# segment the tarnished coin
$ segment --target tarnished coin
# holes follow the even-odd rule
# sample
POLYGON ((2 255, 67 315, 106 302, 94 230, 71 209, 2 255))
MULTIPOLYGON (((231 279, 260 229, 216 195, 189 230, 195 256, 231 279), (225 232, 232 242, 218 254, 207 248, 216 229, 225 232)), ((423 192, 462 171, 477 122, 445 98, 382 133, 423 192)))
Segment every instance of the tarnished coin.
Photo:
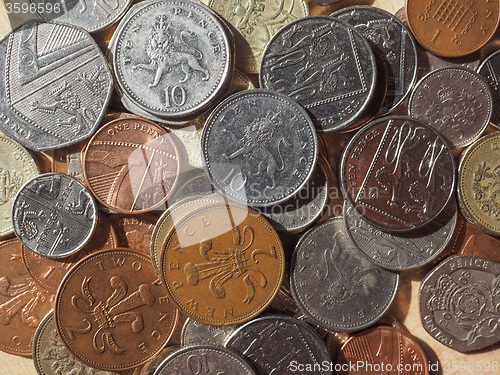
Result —
POLYGON ((458 186, 458 198, 461 210, 465 217, 473 223, 481 227, 481 229, 496 236, 500 235, 500 197, 498 194, 498 177, 500 169, 500 133, 496 132, 483 137, 479 139, 466 150, 462 155, 459 167, 458 186))
POLYGON ((285 0, 279 3, 271 0, 265 0, 259 1, 258 6, 239 0, 209 0, 208 5, 218 13, 234 27, 236 62, 236 67, 244 72, 256 74, 259 72, 259 66, 264 49, 271 38, 280 28, 297 19, 309 15, 309 9, 306 2, 302 0, 285 0))
POLYGON ((87 187, 76 179, 68 175, 60 173, 46 173, 31 179, 19 191, 13 203, 12 215, 15 234, 28 249, 41 256, 52 258, 59 258, 71 255, 81 249, 90 239, 96 227, 98 219, 96 202, 87 187))
POLYGON ((408 95, 414 84, 418 74, 417 51, 417 46, 411 34, 404 24, 395 16, 384 10, 371 6, 353 6, 339 10, 331 15, 355 27, 369 42, 375 54, 381 61, 387 74, 388 88, 383 106, 380 110, 381 113, 389 112, 396 108, 408 95))
POLYGON ((464 353, 485 348, 500 341, 500 333, 498 326, 500 315, 497 307, 500 303, 500 264, 489 259, 475 256, 455 255, 444 260, 423 280, 420 290, 420 313, 423 327, 432 337, 442 344, 456 350, 464 353))
POLYGON ((68 25, 30 20, 16 28, 0 41, 0 87, 0 129, 26 147, 37 151, 64 147, 78 142, 89 137, 97 128, 108 104, 113 86, 113 79, 106 61, 99 49, 88 33, 81 29, 68 25))
POLYGON ((223 96, 229 89, 229 78, 232 74, 233 48, 225 27, 218 18, 202 3, 185 0, 149 0, 136 5, 129 10, 118 27, 110 46, 114 70, 120 91, 135 105, 154 116, 177 120, 196 117, 214 105, 214 100, 223 96))
POLYGON ((250 375, 258 375, 248 362, 238 354, 234 352, 220 347, 208 346, 194 346, 181 349, 169 356, 155 371, 155 375, 190 374, 227 374, 250 375))
POLYGON ((399 283, 399 274, 382 268, 369 261, 362 253, 348 235, 342 218, 334 218, 312 228, 302 236, 293 254, 291 276, 291 291, 300 309, 319 326, 334 331, 354 331, 369 327, 386 313, 395 298, 399 283))
POLYGON ((14 233, 12 221, 12 206, 14 198, 23 185, 29 180, 39 174, 39 171, 36 162, 27 150, 17 142, 6 136, 0 134, 0 237, 8 236, 14 233))
POLYGON ((239 203, 263 207, 283 202, 292 197, 303 187, 311 175, 317 160, 318 146, 314 125, 306 111, 295 102, 284 95, 270 90, 256 89, 235 94, 224 101, 212 112, 205 125, 202 137, 202 151, 205 164, 205 169, 213 184, 220 192, 239 203))
POLYGON ((447 67, 458 67, 465 68, 476 71, 481 62, 481 51, 477 51, 471 54, 465 56, 450 58, 443 57, 434 55, 419 45, 417 45, 419 69, 419 79, 434 70, 447 67))
POLYGON ((144 213, 139 215, 135 215, 115 214, 110 216, 109 219, 115 229, 118 236, 119 246, 121 247, 125 247, 140 251, 148 255, 150 254, 150 246, 152 233, 158 218, 152 214, 144 213))
POLYGON ((301 190, 292 198, 280 204, 274 205, 270 207, 256 210, 266 217, 277 231, 287 233, 293 233, 302 231, 313 225, 322 215, 328 202, 332 171, 325 159, 320 154, 315 170, 310 178, 301 190))
POLYGON ((127 117, 114 120, 102 126, 89 142, 84 154, 83 161, 84 178, 97 200, 109 209, 121 213, 140 213, 160 208, 172 193, 177 183, 180 166, 180 159, 177 147, 168 132, 153 122, 136 117, 127 117))
POLYGON ((493 100, 493 111, 492 115, 491 120, 496 126, 500 125, 500 51, 497 51, 486 58, 483 62, 478 69, 479 74, 485 79, 488 84, 492 94, 493 100))
POLYGON ((187 198, 206 194, 209 195, 215 193, 215 189, 208 178, 206 174, 203 170, 199 170, 195 175, 188 179, 182 184, 177 187, 171 199, 169 199, 169 203, 172 204, 178 203, 180 201, 187 198))
POLYGON ((28 1, 36 7, 38 16, 47 21, 56 21, 80 27, 90 32, 101 30, 113 24, 123 15, 130 4, 132 0, 98 0, 94 1, 86 0, 72 1, 74 2, 54 0, 30 0, 28 1))
POLYGON ((385 374, 412 375, 429 375, 429 366, 426 354, 420 345, 414 337, 405 331, 392 327, 381 326, 376 328, 364 331, 348 339, 341 349, 336 362, 336 374, 346 374, 373 375, 374 373, 385 374))
POLYGON ((500 21, 500 5, 499 1, 485 0, 472 1, 468 0, 442 0, 438 1, 432 0, 405 0, 406 23, 419 43, 436 55, 450 57, 463 56, 478 50, 493 37, 500 21))
POLYGON ((434 70, 421 79, 416 86, 408 102, 408 111, 410 116, 420 120, 433 128, 447 140, 450 147, 459 148, 471 143, 481 135, 488 125, 492 114, 493 102, 492 96, 487 83, 479 74, 464 68, 452 67, 434 70))
POLYGON ((290 375, 300 373, 305 373, 319 375, 332 375, 331 366, 321 367, 325 363, 330 363, 330 358, 323 341, 314 330, 304 323, 296 319, 282 315, 257 318, 247 323, 234 332, 226 341, 225 347, 241 354, 256 368, 259 374, 271 374, 290 375), (299 371, 299 364, 303 368, 314 369, 306 371, 299 371))
POLYGON ((375 57, 365 38, 354 28, 334 18, 325 16, 314 16, 297 20, 283 27, 269 42, 263 54, 259 75, 260 86, 271 89, 285 94, 302 105, 319 124, 319 129, 324 132, 341 130, 354 123, 363 116, 374 95, 377 78, 375 57))
POLYGON ((38 285, 30 276, 22 263, 21 250, 22 245, 18 239, 14 239, 0 243, 0 350, 12 354, 31 357, 33 338, 35 331, 41 320, 52 308, 54 295, 38 285))
POLYGON ((227 338, 233 331, 239 327, 239 325, 217 326, 209 325, 198 322, 188 317, 182 329, 181 338, 181 344, 183 347, 188 346, 213 345, 222 347, 227 338))
POLYGON ((344 207, 344 219, 348 233, 361 251, 376 264, 384 268, 397 271, 418 268, 436 259, 445 249, 452 237, 457 221, 457 202, 453 196, 444 211, 423 228, 404 233, 392 233, 384 232, 374 227, 364 220, 353 206, 346 201, 344 207))
POLYGON ((162 278, 165 286, 174 301, 185 314, 199 322, 215 325, 228 325, 245 322, 259 314, 267 307, 278 292, 284 273, 284 253, 279 237, 272 227, 263 217, 247 207, 238 205, 212 204, 196 211, 180 220, 165 240, 161 263, 162 278))
POLYGON ((170 339, 178 320, 178 311, 165 292, 154 271, 149 258, 144 254, 126 249, 113 249, 90 255, 76 264, 64 278, 57 294, 54 312, 57 331, 63 343, 73 356, 85 364, 101 370, 119 371, 138 366, 146 362, 160 352, 170 339))
POLYGON ((434 219, 444 208, 453 194, 455 179, 454 160, 450 150, 445 141, 435 130, 412 118, 395 116, 378 119, 366 126, 353 137, 345 149, 341 161, 341 185, 344 195, 356 208, 361 215, 374 226, 387 231, 409 231, 424 226, 434 219))
POLYGON ((88 243, 78 252, 68 257, 55 259, 48 258, 37 254, 29 250, 24 246, 22 246, 22 260, 28 272, 33 279, 44 288, 55 294, 62 280, 71 267, 80 260, 91 253, 106 249, 114 248, 118 247, 117 236, 108 218, 104 214, 99 213, 96 228, 88 243))
POLYGON ((39 375, 60 375, 64 374, 93 375, 132 375, 136 369, 118 372, 103 371, 97 370, 82 363, 75 359, 65 347, 58 336, 55 325, 53 312, 49 312, 41 322, 36 331, 33 341, 33 353, 32 355, 35 368, 39 375))

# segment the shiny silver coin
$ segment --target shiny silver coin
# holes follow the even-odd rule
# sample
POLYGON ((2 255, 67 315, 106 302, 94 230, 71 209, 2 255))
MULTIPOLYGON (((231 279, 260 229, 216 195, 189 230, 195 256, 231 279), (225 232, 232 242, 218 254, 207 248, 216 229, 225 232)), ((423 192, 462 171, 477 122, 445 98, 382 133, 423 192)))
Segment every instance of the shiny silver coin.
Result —
POLYGON ((370 326, 385 314, 394 300, 399 284, 399 274, 382 268, 369 261, 361 252, 349 237, 342 218, 333 218, 311 229, 302 237, 297 245, 292 258, 291 283, 292 293, 300 309, 312 320, 320 326, 332 331, 356 331, 370 326))
POLYGON ((181 338, 181 346, 194 346, 207 345, 222 346, 227 338, 233 331, 239 327, 239 325, 215 326, 204 324, 196 321, 190 318, 187 318, 182 329, 181 338))
POLYGON ((235 352, 216 346, 193 346, 180 349, 165 359, 155 372, 154 375, 201 374, 218 374, 257 375, 253 368, 249 365, 247 361, 235 352))
POLYGON ((245 324, 233 333, 226 341, 224 346, 241 354, 250 361, 260 375, 271 374, 290 375, 300 373, 297 366, 302 365, 312 369, 308 374, 323 375, 331 375, 332 371, 329 366, 321 367, 325 363, 330 363, 330 357, 322 339, 313 329, 306 324, 296 319, 282 315, 274 315, 255 319, 245 324))
POLYGON ((421 285, 420 292, 420 313, 423 327, 432 337, 442 344, 463 353, 483 349, 500 341, 500 331, 498 327, 500 316, 498 309, 500 305, 500 264, 489 259, 476 256, 456 255, 448 258, 442 262, 426 276, 421 285))
POLYGON ((339 10, 331 15, 351 25, 367 39, 373 51, 384 66, 387 76, 388 85, 385 100, 379 113, 385 113, 394 110, 407 96, 415 83, 418 71, 417 52, 417 44, 407 27, 395 16, 384 10, 370 6, 352 6, 339 10))
POLYGON ((44 0, 30 0, 28 1, 36 7, 36 14, 42 19, 48 21, 55 21, 70 24, 84 29, 90 32, 94 32, 106 28, 114 23, 124 14, 132 0, 80 0, 76 1, 44 0))
POLYGON ((313 172, 317 160, 318 146, 315 129, 311 119, 303 108, 285 95, 270 90, 256 89, 234 94, 221 103, 211 114, 207 120, 202 135, 202 152, 206 171, 216 189, 236 202, 251 206, 264 207, 283 202, 292 197, 303 187, 313 172))
POLYGON ((390 233, 382 231, 365 221, 349 201, 344 202, 344 220, 349 235, 363 253, 376 264, 386 269, 398 271, 418 268, 432 261, 442 253, 451 239, 457 222, 457 205, 453 196, 444 210, 440 213, 438 217, 424 227, 415 231, 403 233, 390 233))
POLYGON ((233 67, 233 44, 219 18, 205 5, 187 0, 148 0, 132 7, 118 26, 109 47, 119 89, 126 98, 139 108, 153 116, 175 121, 182 121, 200 114, 215 104, 214 99, 219 98, 228 91, 233 67))
POLYGON ((493 97, 493 111, 492 115, 491 120, 495 125, 500 125, 500 49, 486 58, 478 69, 479 74, 485 79, 489 86, 493 97))
POLYGON ((113 79, 106 61, 96 44, 86 31, 72 26, 31 20, 24 23, 6 35, 0 42, 0 89, 0 129, 26 147, 36 151, 59 148, 74 144, 91 136, 98 127, 107 107, 113 87, 113 79))
POLYGON ((299 19, 283 27, 271 40, 264 51, 260 66, 259 79, 261 87, 269 88, 285 94, 302 105, 318 123, 320 131, 328 132, 342 130, 362 118, 374 96, 377 77, 375 57, 365 38, 353 27, 335 18, 324 16, 314 16, 299 19))
POLYGON ((78 180, 68 175, 61 173, 46 173, 31 179, 19 191, 13 203, 12 213, 14 229, 16 235, 26 248, 41 256, 52 258, 58 258, 70 255, 78 251, 88 242, 94 231, 97 224, 97 209, 95 201, 89 190, 78 180))
POLYGON ((457 148, 465 146, 471 143, 481 135, 488 125, 492 114, 493 102, 492 96, 488 85, 481 75, 466 68, 450 67, 435 70, 429 73, 418 82, 408 102, 408 111, 410 116, 420 120, 433 128, 446 139, 450 147, 457 148))

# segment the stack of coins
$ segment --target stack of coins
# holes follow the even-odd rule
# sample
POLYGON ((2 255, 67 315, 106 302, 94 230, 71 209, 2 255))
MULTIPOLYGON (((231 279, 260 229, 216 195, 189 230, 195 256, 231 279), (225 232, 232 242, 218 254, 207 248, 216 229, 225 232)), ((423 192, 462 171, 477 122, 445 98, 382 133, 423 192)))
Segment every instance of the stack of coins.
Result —
MULTIPOLYGON (((430 374, 437 344, 463 354, 485 349, 494 357, 500 339, 500 240, 498 84, 500 75, 497 29, 500 19, 500 0, 408 1, 397 15, 377 7, 330 1, 317 4, 296 0, 219 1, 173 0, 66 2, 30 0, 40 17, 17 26, 0 41, 0 171, 0 351, 33 358, 34 371, 42 375, 73 374, 326 374, 382 373, 430 374), (415 304, 420 321, 408 322, 400 304, 409 297, 409 280, 421 283, 415 304), (416 325, 437 341, 424 346, 419 341, 416 325)), ((488 363, 494 374, 499 364, 488 363)))

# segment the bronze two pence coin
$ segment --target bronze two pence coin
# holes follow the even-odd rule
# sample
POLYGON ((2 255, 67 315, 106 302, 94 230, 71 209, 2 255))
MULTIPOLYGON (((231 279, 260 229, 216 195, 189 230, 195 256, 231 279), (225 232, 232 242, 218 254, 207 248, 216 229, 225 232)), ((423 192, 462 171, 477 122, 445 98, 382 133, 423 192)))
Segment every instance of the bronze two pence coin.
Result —
POLYGON ((244 206, 222 203, 207 205, 184 217, 166 237, 161 262, 162 277, 169 294, 182 311, 195 320, 210 325, 227 325, 245 322, 259 314, 269 305, 278 292, 285 272, 285 263, 283 247, 277 234, 270 224, 259 214, 244 206))
POLYGON ((84 177, 90 189, 100 203, 109 209, 121 213, 139 213, 153 210, 163 205, 175 188, 178 178, 180 166, 180 159, 178 149, 169 133, 159 126, 152 122, 138 117, 126 117, 117 119, 106 124, 97 132, 89 142, 83 157, 83 167, 84 177))
POLYGON ((428 126, 412 118, 395 116, 382 118, 372 122, 355 135, 345 149, 341 161, 341 187, 345 197, 350 200, 364 219, 376 227, 388 231, 407 231, 422 227, 435 218, 444 208, 452 195, 455 182, 454 160, 444 138, 428 126))
POLYGON ((478 50, 493 37, 500 21, 500 2, 496 0, 406 0, 406 23, 419 43, 434 54, 446 57, 457 57, 467 55, 478 50))
POLYGON ((23 264, 21 256, 21 243, 18 238, 0 243, 0 350, 12 354, 24 356, 31 356, 33 339, 36 329, 45 315, 52 310, 54 295, 40 286, 30 277, 23 264))
POLYGON ((73 356, 85 364, 98 369, 114 371, 124 370, 141 365, 157 355, 169 341, 178 321, 178 311, 165 292, 164 288, 158 280, 149 258, 144 254, 126 249, 113 249, 90 255, 76 264, 64 278, 58 291, 54 310, 57 331, 63 343, 73 356))

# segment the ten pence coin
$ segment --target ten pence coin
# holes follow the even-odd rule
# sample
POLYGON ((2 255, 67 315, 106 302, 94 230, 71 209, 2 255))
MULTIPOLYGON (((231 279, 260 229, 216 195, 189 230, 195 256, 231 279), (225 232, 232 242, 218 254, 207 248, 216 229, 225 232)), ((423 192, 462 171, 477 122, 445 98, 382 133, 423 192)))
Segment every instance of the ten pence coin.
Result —
POLYGON ((178 311, 167 295, 151 264, 151 260, 144 254, 126 249, 113 249, 90 255, 76 264, 64 278, 58 291, 54 310, 57 331, 63 343, 73 356, 85 364, 98 369, 118 371, 138 366, 148 361, 160 352, 170 339, 178 321, 178 311))

